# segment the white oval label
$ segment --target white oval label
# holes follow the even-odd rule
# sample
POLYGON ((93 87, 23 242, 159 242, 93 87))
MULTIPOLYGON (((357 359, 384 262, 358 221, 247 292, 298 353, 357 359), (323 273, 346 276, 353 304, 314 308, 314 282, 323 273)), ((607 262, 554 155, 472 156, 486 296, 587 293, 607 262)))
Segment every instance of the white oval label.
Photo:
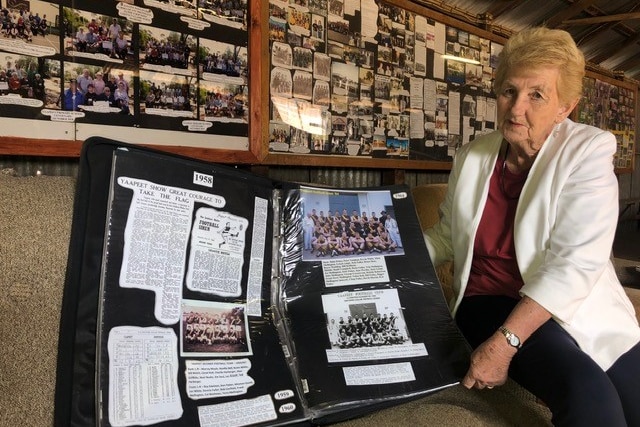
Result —
POLYGON ((281 405, 279 408, 279 412, 284 414, 293 412, 296 408, 296 405, 293 403, 288 403, 281 405))
POLYGON ((282 400, 290 398, 294 396, 294 392, 291 390, 282 390, 275 393, 274 398, 277 400, 282 400))

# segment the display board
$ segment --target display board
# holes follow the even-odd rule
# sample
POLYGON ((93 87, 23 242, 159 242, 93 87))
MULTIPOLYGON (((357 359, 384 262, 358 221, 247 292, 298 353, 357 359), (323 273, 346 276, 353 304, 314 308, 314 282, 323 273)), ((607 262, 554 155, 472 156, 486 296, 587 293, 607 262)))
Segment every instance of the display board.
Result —
POLYGON ((269 6, 270 99, 268 141, 270 153, 300 156, 320 154, 329 157, 361 157, 373 159, 451 161, 457 148, 482 134, 495 130, 496 112, 495 97, 491 92, 491 83, 496 56, 501 46, 496 37, 460 23, 456 26, 445 23, 440 16, 408 4, 399 6, 389 2, 369 0, 346 2, 339 0, 309 0, 292 2, 271 0, 269 6))
POLYGON ((71 0, 50 1, 32 0, 24 1, 2 0, 0 49, 2 56, 0 68, 0 118, 4 136, 79 141, 96 134, 107 135, 130 142, 201 148, 249 151, 249 127, 250 103, 248 45, 248 0, 221 1, 217 0, 149 0, 93 1, 71 0))
POLYGON ((623 81, 609 78, 588 72, 583 81, 583 91, 584 95, 576 109, 575 119, 580 122, 595 126, 610 131, 617 137, 617 150, 614 161, 617 173, 631 173, 634 168, 634 161, 636 149, 636 111, 638 90, 636 86, 623 81))

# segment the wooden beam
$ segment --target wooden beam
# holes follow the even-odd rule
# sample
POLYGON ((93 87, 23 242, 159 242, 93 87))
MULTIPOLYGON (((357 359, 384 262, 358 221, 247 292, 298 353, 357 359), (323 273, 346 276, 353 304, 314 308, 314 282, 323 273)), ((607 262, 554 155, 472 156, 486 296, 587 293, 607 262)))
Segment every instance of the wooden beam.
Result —
POLYGON ((269 111, 269 76, 267 71, 269 62, 269 42, 267 32, 265 23, 269 22, 268 7, 264 7, 268 0, 251 0, 249 4, 249 14, 251 18, 249 24, 249 51, 252 59, 249 64, 250 85, 249 110, 250 114, 249 121, 249 131, 250 149, 253 155, 260 161, 264 159, 268 153, 269 121, 267 112, 269 111))
POLYGON ((589 25, 608 22, 619 22, 631 20, 635 20, 640 19, 640 12, 636 12, 632 13, 628 13, 611 15, 600 16, 587 18, 565 20, 560 24, 564 26, 579 25, 589 25))
MULTIPOLYGON (((613 49, 600 53, 593 53, 591 57, 587 58, 590 61, 597 64, 601 63, 620 51, 620 50, 631 46, 638 41, 638 33, 633 30, 623 23, 619 22, 610 22, 608 23, 592 27, 587 34, 576 40, 579 46, 588 42, 593 39, 601 37, 604 32, 611 30, 616 32, 627 38, 627 40, 613 49)), ((636 3, 629 8, 627 12, 628 13, 634 12, 640 8, 640 4, 636 3)), ((590 8, 598 10, 600 15, 605 13, 594 7, 590 8)))
POLYGON ((0 139, 0 155, 19 155, 32 156, 55 157, 78 157, 83 143, 79 141, 59 140, 49 140, 8 137, 2 136, 0 139))
POLYGON ((554 28, 562 26, 563 21, 567 20, 577 15, 581 12, 585 10, 598 1, 596 0, 578 0, 568 7, 562 11, 557 13, 550 19, 546 22, 546 26, 550 28, 554 28))

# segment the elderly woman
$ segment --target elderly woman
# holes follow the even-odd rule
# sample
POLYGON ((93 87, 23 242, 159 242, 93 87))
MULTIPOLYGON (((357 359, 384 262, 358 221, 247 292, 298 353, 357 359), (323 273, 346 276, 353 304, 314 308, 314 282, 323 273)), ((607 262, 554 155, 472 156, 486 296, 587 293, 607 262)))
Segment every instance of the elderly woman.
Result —
POLYGON ((568 117, 581 96, 585 59, 568 32, 535 27, 518 33, 505 44, 495 76, 499 130, 463 146, 456 155, 450 176, 447 195, 440 209, 440 221, 424 234, 434 265, 453 259, 455 297, 450 303, 457 324, 473 348, 470 367, 461 384, 468 388, 491 388, 503 384, 509 376, 536 395, 551 408, 554 425, 640 426, 640 331, 633 308, 617 278, 610 259, 618 212, 618 186, 611 162, 617 146, 613 135, 600 129, 572 122, 568 117))

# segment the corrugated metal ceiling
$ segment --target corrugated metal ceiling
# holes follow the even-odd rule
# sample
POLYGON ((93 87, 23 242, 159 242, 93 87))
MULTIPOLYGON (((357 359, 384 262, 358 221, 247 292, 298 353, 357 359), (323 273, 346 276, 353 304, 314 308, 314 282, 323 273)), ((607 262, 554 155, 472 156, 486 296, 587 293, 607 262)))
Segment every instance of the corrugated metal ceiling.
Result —
POLYGON ((552 28, 561 28, 570 32, 585 55, 586 59, 594 68, 598 68, 636 80, 640 80, 640 2, 636 0, 501 0, 494 1, 473 0, 412 0, 416 3, 478 26, 484 16, 491 16, 492 31, 500 35, 506 36, 530 26, 545 25, 552 28))

